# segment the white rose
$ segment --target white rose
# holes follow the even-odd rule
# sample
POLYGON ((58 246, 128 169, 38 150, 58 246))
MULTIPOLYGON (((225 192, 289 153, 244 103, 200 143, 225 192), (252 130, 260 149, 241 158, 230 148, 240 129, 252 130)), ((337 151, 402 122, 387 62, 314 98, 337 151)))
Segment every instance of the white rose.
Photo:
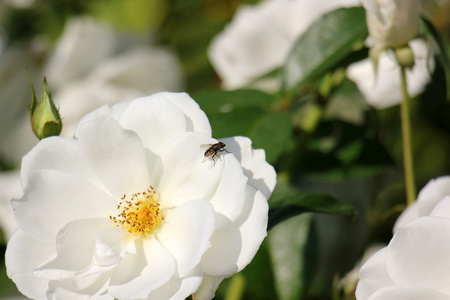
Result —
MULTIPOLYGON (((60 114, 63 119, 63 130, 61 136, 72 137, 74 128, 81 117, 96 107, 106 104, 112 104, 125 100, 129 100, 162 91, 180 91, 182 87, 182 77, 177 58, 166 48, 154 46, 141 46, 131 43, 125 47, 121 53, 116 53, 120 38, 118 34, 104 24, 88 17, 72 18, 67 22, 66 27, 51 56, 45 67, 45 72, 55 103, 60 110, 60 114)), ((26 153, 36 144, 37 140, 30 129, 29 111, 23 110, 22 114, 11 114, 8 118, 14 117, 14 122, 9 122, 9 126, 2 136, 4 142, 0 144, 0 153, 4 159, 11 163, 19 164, 22 156, 26 153)), ((20 77, 21 81, 13 84, 5 81, 5 85, 19 95, 24 94, 24 101, 30 101, 30 90, 22 88, 28 86, 24 64, 20 77)), ((33 78, 35 87, 39 92, 42 78, 33 78)), ((15 101, 11 105, 15 106, 20 101, 15 101)), ((33 69, 29 70, 33 74, 33 69)))
MULTIPOLYGON (((347 69, 347 76, 357 85, 367 102, 374 107, 380 109, 399 104, 402 100, 400 76, 400 68, 389 53, 384 52, 379 55, 377 72, 375 74, 372 61, 368 58, 350 65, 347 69)), ((426 85, 431 79, 430 71, 434 71, 434 64, 433 57, 428 54, 429 49, 425 41, 417 39, 409 43, 415 54, 415 63, 413 68, 406 71, 408 93, 413 97, 419 95, 424 89, 426 85)))
POLYGON ((211 299, 219 283, 225 278, 241 270, 251 261, 266 234, 268 214, 268 200, 276 182, 275 170, 265 161, 264 150, 253 150, 249 138, 235 137, 221 140, 230 153, 222 152, 202 163, 205 151, 200 145, 215 143, 207 117, 187 94, 160 93, 111 106, 104 106, 86 116, 79 124, 76 138, 51 137, 43 140, 24 157, 21 172, 24 195, 12 203, 20 228, 9 241, 6 253, 7 272, 23 294, 33 299, 115 299, 184 299, 194 293, 194 299, 211 299))
POLYGON ((375 44, 374 47, 381 49, 391 48, 405 45, 417 36, 419 31, 419 22, 420 4, 419 0, 360 0, 366 11, 366 20, 370 36, 375 44))
MULTIPOLYGON (((324 14, 338 8, 356 6, 360 5, 358 0, 327 1, 323 0, 266 0, 255 6, 244 5, 239 8, 231 23, 226 27, 224 31, 214 38, 208 53, 212 64, 222 80, 224 88, 229 89, 241 88, 250 84, 260 77, 282 65, 295 41, 313 22, 324 14)), ((277 84, 264 79, 258 86, 263 89, 272 89, 277 84)))
POLYGON ((366 262, 360 270, 359 275, 360 280, 356 290, 356 296, 358 300, 394 299, 398 300, 431 299, 435 300, 450 299, 450 288, 448 284, 450 277, 450 258, 448 254, 450 250, 450 177, 446 176, 430 181, 420 192, 417 202, 410 206, 399 218, 395 226, 394 235, 388 246, 379 251, 366 262))

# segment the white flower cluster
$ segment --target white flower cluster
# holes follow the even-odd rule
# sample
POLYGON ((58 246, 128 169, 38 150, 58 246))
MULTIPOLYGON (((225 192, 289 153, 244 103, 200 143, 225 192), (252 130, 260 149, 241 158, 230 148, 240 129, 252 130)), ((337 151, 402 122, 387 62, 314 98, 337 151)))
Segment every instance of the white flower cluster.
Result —
MULTIPOLYGON (((222 80, 225 89, 235 89, 250 86, 271 92, 279 87, 279 82, 273 77, 264 78, 268 73, 282 66, 297 38, 309 28, 315 20, 327 13, 340 8, 360 6, 360 0, 338 0, 334 1, 316 0, 265 0, 254 6, 244 5, 240 7, 231 23, 213 41, 209 50, 209 56, 212 64, 222 80)), ((379 48, 391 47, 407 43, 418 34, 420 0, 408 0, 382 1, 366 0, 361 2, 367 10, 368 25, 373 44, 379 48)), ((392 57, 382 52, 378 64, 378 71, 375 75, 372 61, 368 58, 349 66, 347 76, 355 82, 368 103, 377 108, 383 108, 401 103, 399 68, 392 57)), ((426 42, 418 39, 411 42, 415 57, 415 67, 407 71, 408 81, 408 90, 411 96, 419 95, 431 78, 429 73, 434 67, 426 42)))
POLYGON ((111 106, 104 106, 85 116, 79 124, 75 138, 52 137, 44 139, 23 158, 21 174, 25 194, 12 202, 19 228, 9 241, 6 253, 7 273, 24 295, 36 299, 184 299, 193 293, 194 299, 211 299, 221 280, 243 269, 252 259, 267 233, 268 209, 267 201, 276 183, 276 172, 266 161, 264 151, 252 149, 250 139, 242 137, 221 139, 230 153, 222 152, 202 163, 205 153, 201 145, 218 143, 211 136, 211 127, 205 114, 187 94, 165 92, 111 106))

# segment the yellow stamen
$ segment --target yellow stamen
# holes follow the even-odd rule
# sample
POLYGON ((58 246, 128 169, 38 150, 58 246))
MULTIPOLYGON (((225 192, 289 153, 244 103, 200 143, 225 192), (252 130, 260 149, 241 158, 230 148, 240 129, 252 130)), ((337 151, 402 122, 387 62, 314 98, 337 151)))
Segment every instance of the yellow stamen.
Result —
POLYGON ((123 196, 117 207, 120 212, 117 216, 110 216, 110 219, 118 226, 122 226, 130 232, 139 234, 148 235, 164 220, 159 206, 157 194, 151 185, 147 191, 140 193, 132 194, 130 200, 125 200, 126 195, 123 196))

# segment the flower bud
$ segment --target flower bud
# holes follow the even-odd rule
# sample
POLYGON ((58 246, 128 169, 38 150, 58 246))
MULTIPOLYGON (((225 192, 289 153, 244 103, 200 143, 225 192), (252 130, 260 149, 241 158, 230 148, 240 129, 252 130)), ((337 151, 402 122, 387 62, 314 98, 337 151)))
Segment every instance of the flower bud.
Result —
POLYGON ((414 65, 415 60, 414 59, 414 53, 410 46, 407 46, 403 47, 395 48, 394 51, 396 58, 397 63, 401 66, 405 68, 411 69, 414 65))
POLYGON ((42 93, 40 102, 38 102, 35 93, 34 88, 31 82, 30 83, 31 88, 32 92, 32 101, 30 107, 31 121, 32 129, 36 136, 41 139, 51 136, 60 135, 62 128, 62 122, 58 110, 55 106, 52 99, 50 89, 48 86, 45 76, 44 81, 42 93))
POLYGON ((416 37, 419 31, 419 25, 420 21, 419 16, 420 8, 420 4, 418 0, 381 0, 377 1, 373 0, 361 0, 362 4, 366 10, 366 19, 370 37, 372 38, 374 45, 373 47, 383 50, 390 48, 394 48, 399 46, 403 46, 416 37))

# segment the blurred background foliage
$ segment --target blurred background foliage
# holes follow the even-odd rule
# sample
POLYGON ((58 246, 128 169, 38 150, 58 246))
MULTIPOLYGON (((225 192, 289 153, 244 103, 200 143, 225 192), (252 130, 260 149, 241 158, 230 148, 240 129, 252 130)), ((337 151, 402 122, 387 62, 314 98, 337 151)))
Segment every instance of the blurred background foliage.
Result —
MULTIPOLYGON (((51 48, 60 36, 68 19, 74 16, 90 15, 111 25, 116 31, 171 48, 179 58, 184 81, 183 90, 192 96, 209 117, 215 138, 237 135, 250 136, 255 148, 265 148, 267 159, 278 171, 278 184, 270 201, 273 226, 253 262, 242 272, 225 281, 218 290, 216 299, 310 299, 353 299, 351 284, 345 288, 341 278, 354 267, 368 246, 389 241, 393 223, 404 207, 405 199, 402 156, 402 144, 399 105, 378 110, 367 105, 355 84, 345 77, 345 69, 350 63, 368 56, 363 42, 367 35, 363 10, 356 7, 350 16, 356 18, 343 25, 350 26, 347 39, 339 45, 342 36, 336 36, 334 40, 320 41, 323 49, 332 48, 330 53, 320 53, 319 60, 304 77, 291 77, 289 69, 306 62, 302 58, 308 50, 304 43, 298 45, 282 70, 276 70, 284 82, 285 89, 275 93, 246 89, 231 91, 222 91, 219 78, 208 60, 207 51, 213 37, 223 30, 241 3, 253 4, 259 1, 218 0, 89 0, 37 0, 30 5, 21 7, 0 1, 0 26, 4 38, 3 49, 19 46, 26 48, 39 41, 51 48)), ((424 92, 412 100, 413 151, 416 170, 416 182, 419 189, 432 178, 450 173, 450 113, 446 82, 446 67, 435 57, 436 67, 424 92)), ((12 297, 17 294, 14 284, 7 278, 3 259, 0 271, 0 298, 12 297)), ((450 29, 448 15, 440 15, 431 21, 443 40, 446 53, 450 29)), ((16 166, 0 156, 1 170, 5 172, 16 166)), ((313 44, 318 39, 311 30, 310 35, 301 37, 313 44)), ((2 250, 7 249, 5 236, 2 250)), ((49 54, 44 50, 42 60, 49 54)))

